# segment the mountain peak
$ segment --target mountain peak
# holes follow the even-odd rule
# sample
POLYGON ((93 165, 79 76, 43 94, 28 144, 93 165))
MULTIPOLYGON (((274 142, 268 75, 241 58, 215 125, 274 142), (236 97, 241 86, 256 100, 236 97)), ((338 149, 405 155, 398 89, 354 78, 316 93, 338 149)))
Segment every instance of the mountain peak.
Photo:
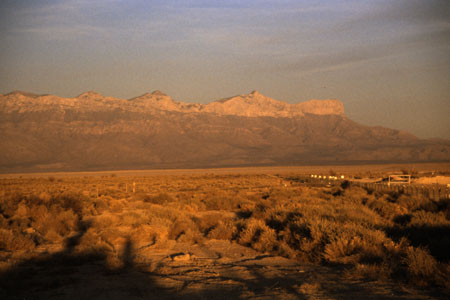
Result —
POLYGON ((156 90, 152 92, 151 93, 147 92, 139 96, 128 99, 130 100, 145 100, 152 99, 167 98, 172 99, 168 95, 164 93, 159 90, 156 90))
POLYGON ((94 91, 88 91, 86 92, 85 92, 77 96, 76 98, 80 99, 81 98, 103 98, 103 94, 102 96, 101 94, 94 91))
POLYGON ((164 93, 159 90, 156 90, 152 92, 151 95, 158 96, 166 96, 168 95, 164 93))
POLYGON ((256 90, 254 90, 248 95, 253 96, 264 96, 256 90))
POLYGON ((36 98, 40 96, 42 96, 41 95, 33 93, 20 91, 18 90, 16 90, 9 93, 5 94, 5 96, 19 96, 19 95, 31 98, 36 98))
POLYGON ((253 117, 263 116, 278 117, 301 117, 306 114, 329 115, 344 115, 343 103, 338 100, 312 100, 295 104, 291 104, 284 101, 276 100, 263 95, 255 90, 250 93, 222 99, 206 105, 202 110, 206 112, 213 112, 217 114, 253 117))

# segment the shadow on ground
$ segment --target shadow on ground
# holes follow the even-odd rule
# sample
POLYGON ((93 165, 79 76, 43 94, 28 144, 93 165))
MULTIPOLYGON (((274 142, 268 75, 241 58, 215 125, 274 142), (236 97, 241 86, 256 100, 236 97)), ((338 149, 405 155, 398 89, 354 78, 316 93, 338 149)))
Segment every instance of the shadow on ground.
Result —
POLYGON ((398 241, 403 237, 408 239, 414 247, 422 247, 429 250, 430 253, 437 261, 446 263, 450 261, 450 226, 439 225, 439 226, 424 225, 420 226, 410 226, 403 224, 408 222, 407 215, 396 220, 399 224, 391 227, 387 227, 384 229, 387 235, 394 240, 398 241))
POLYGON ((80 226, 78 234, 67 240, 63 250, 53 254, 47 254, 21 262, 0 274, 0 299, 7 299, 188 299, 309 299, 313 298, 328 299, 430 299, 426 297, 415 298, 396 291, 392 287, 386 288, 381 286, 380 290, 376 290, 371 282, 356 282, 342 281, 342 276, 337 272, 331 274, 323 268, 301 270, 296 267, 269 266, 260 263, 265 259, 271 259, 271 255, 261 255, 250 259, 246 258, 229 263, 180 264, 160 269, 156 271, 146 265, 136 263, 133 243, 128 239, 123 246, 120 267, 111 267, 106 252, 101 250, 78 252, 74 250, 89 227, 89 223, 80 226))
MULTIPOLYGON (((120 267, 111 267, 107 260, 107 256, 104 251, 96 250, 80 252, 74 250, 90 225, 84 224, 75 236, 66 241, 64 250, 53 254, 44 254, 17 264, 0 274, 0 299, 147 299, 231 299, 250 298, 256 294, 263 295, 274 282, 283 282, 283 278, 275 278, 267 279, 255 272, 256 279, 245 281, 240 285, 232 285, 231 287, 216 285, 210 288, 193 289, 189 287, 196 284, 196 279, 186 280, 177 286, 167 287, 157 283, 164 280, 167 275, 151 271, 135 263, 134 259, 135 255, 132 242, 128 239, 123 248, 120 267)), ((302 294, 292 290, 290 299, 306 299, 302 294)), ((227 278, 220 278, 226 281, 227 278)))

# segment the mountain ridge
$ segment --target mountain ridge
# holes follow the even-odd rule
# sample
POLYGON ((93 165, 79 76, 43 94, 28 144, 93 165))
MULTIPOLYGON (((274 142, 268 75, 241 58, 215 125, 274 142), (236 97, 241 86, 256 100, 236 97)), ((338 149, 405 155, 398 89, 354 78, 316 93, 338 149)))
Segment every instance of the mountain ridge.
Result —
POLYGON ((104 170, 167 168, 202 168, 240 166, 317 164, 426 162, 450 161, 450 141, 441 139, 424 140, 404 131, 377 126, 365 126, 351 120, 345 116, 342 103, 337 100, 314 100, 292 104, 272 99, 256 92, 231 97, 224 101, 216 101, 206 104, 177 102, 159 90, 129 99, 107 97, 95 92, 85 92, 74 98, 64 98, 52 95, 29 97, 23 92, 0 96, 0 173, 17 172, 104 170))
POLYGON ((256 91, 247 94, 239 95, 211 102, 206 104, 194 103, 188 103, 174 100, 163 92, 157 90, 150 93, 145 93, 139 96, 128 99, 123 99, 112 97, 106 97, 94 91, 85 92, 73 98, 65 98, 52 95, 40 95, 23 92, 15 92, 4 95, 9 101, 5 106, 17 106, 17 101, 22 100, 24 109, 39 105, 59 105, 57 104, 76 106, 80 107, 83 103, 79 100, 85 100, 84 110, 89 107, 94 108, 92 101, 106 101, 116 108, 130 109, 130 105, 156 109, 189 113, 196 113, 200 112, 213 113, 221 115, 234 115, 252 117, 266 116, 279 117, 295 117, 304 116, 305 113, 320 114, 329 114, 344 115, 344 109, 343 105, 340 101, 335 99, 319 100, 312 100, 291 104, 284 101, 276 100, 265 96, 256 91))

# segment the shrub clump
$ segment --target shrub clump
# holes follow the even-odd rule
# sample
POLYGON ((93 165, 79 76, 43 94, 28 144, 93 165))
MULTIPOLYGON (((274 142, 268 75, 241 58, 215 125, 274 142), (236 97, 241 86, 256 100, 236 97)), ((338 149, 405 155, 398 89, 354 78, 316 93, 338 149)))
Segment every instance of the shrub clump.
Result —
POLYGON ((80 194, 65 193, 59 194, 51 194, 43 192, 38 195, 33 194, 29 195, 25 195, 16 193, 7 196, 0 201, 0 213, 2 226, 2 230, 0 234, 0 248, 5 251, 29 251, 44 242, 51 243, 59 242, 77 230, 79 220, 85 207, 84 202, 87 200, 80 194))

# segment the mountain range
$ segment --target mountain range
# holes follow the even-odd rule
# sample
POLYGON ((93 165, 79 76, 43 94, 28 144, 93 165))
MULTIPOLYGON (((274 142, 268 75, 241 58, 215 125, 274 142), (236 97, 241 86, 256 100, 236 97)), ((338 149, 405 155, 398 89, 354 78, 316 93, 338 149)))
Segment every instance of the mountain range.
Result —
POLYGON ((269 98, 256 91, 203 104, 178 102, 158 90, 130 99, 107 97, 95 92, 86 92, 74 98, 64 98, 52 95, 39 95, 18 91, 0 96, 0 172, 108 170, 163 168, 196 168, 267 165, 338 164, 450 161, 450 141, 441 139, 420 139, 406 132, 377 126, 366 126, 356 123, 345 116, 343 104, 338 100, 311 100, 294 104, 269 98))

